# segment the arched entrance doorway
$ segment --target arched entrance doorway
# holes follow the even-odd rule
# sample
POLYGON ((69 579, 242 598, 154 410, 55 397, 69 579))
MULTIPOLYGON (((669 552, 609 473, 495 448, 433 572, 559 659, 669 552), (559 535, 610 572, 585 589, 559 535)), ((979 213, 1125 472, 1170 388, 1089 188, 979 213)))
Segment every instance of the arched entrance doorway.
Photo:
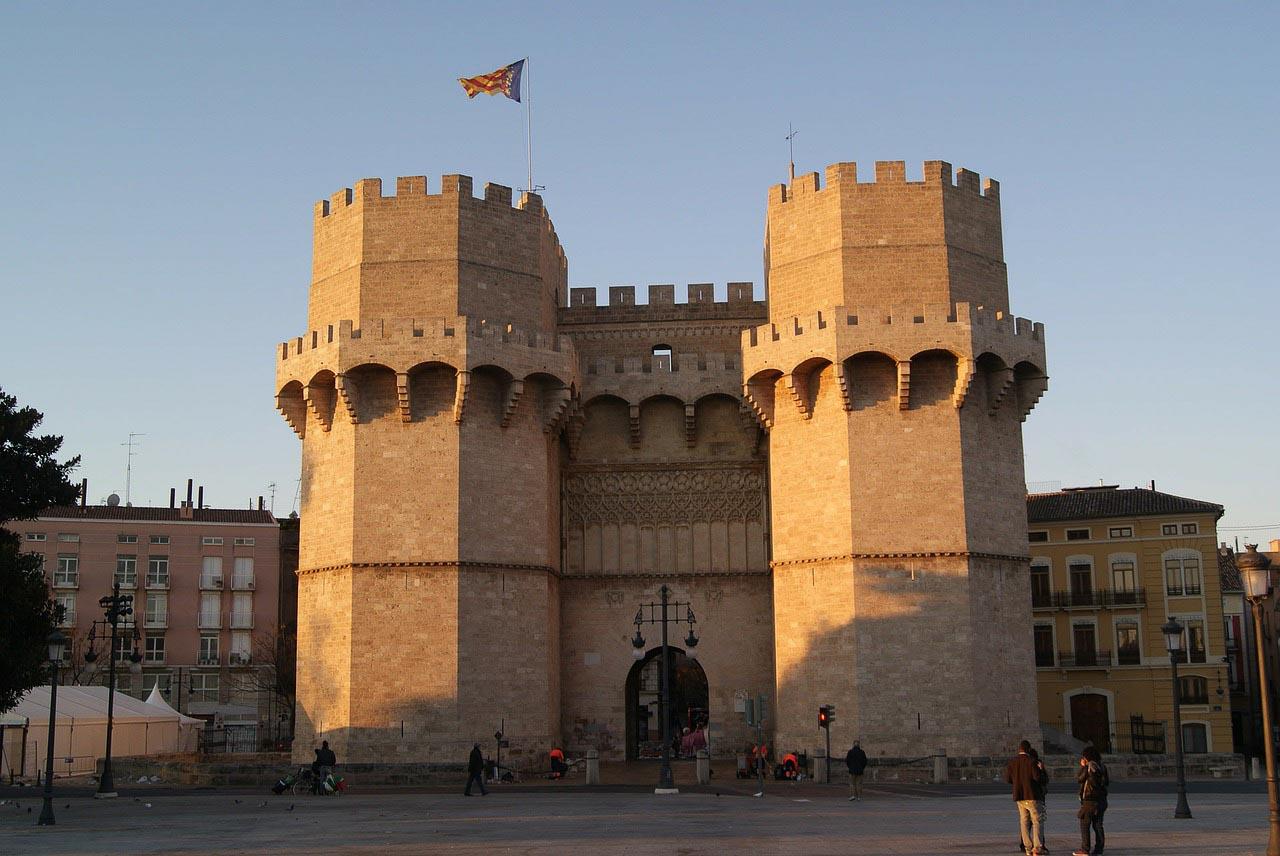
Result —
POLYGON ((1108 698, 1102 694, 1084 692, 1070 697, 1071 732, 1073 737, 1091 744, 1105 754, 1111 751, 1110 740, 1110 720, 1108 698))
MULTIPOLYGON (((626 756, 628 760, 660 758, 661 752, 662 724, 660 715, 662 648, 649 651, 644 659, 635 663, 628 673, 625 690, 626 728, 626 756)), ((693 729, 708 722, 709 694, 707 676, 697 661, 687 657, 682 649, 669 646, 671 685, 671 735, 678 738, 686 727, 693 729)))

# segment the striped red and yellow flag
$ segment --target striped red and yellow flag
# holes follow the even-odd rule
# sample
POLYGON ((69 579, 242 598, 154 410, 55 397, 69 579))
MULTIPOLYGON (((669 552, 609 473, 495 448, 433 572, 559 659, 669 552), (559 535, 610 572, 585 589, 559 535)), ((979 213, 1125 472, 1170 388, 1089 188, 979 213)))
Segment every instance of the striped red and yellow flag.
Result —
POLYGON ((525 60, 522 59, 490 73, 470 78, 458 78, 468 97, 472 98, 481 93, 492 95, 501 94, 517 102, 521 102, 521 76, 525 60))

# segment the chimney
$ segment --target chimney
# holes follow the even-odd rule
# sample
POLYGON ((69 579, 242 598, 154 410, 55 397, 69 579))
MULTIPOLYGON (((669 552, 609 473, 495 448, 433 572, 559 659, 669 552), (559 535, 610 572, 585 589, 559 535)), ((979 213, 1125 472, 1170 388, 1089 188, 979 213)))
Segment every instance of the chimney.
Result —
POLYGON ((1269 552, 1280 553, 1280 539, 1272 539, 1269 543, 1269 552))
POLYGON ((200 486, 198 489, 198 496, 197 503, 196 507, 200 509, 204 509, 204 503, 203 499, 204 493, 204 487, 200 486))
POLYGON ((170 492, 169 503, 169 508, 176 508, 176 488, 171 488, 170 492))
POLYGON ((264 511, 264 497, 261 495, 258 496, 257 511, 264 511))
POLYGON ((180 519, 185 520, 193 520, 193 510, 191 504, 188 502, 182 502, 180 509, 180 519))
POLYGON ((80 494, 80 505, 82 508, 86 506, 87 500, 87 478, 82 479, 82 484, 80 494))
POLYGON ((186 500, 186 504, 188 507, 192 505, 193 495, 193 479, 189 478, 187 482, 186 500))

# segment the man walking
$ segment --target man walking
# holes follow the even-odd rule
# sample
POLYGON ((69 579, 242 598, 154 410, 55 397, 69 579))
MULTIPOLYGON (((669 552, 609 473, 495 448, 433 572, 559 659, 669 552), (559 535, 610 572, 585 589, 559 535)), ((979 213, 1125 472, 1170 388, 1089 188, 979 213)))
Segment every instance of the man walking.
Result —
POLYGON ((1043 816, 1038 798, 1039 771, 1030 753, 1032 748, 1030 742, 1023 739, 1019 746, 1019 752, 1006 766, 1005 779, 1012 787, 1012 796, 1017 806, 1020 836, 1024 853, 1039 856, 1048 852, 1044 844, 1043 829, 1043 816))
POLYGON ((849 775, 850 792, 849 801, 857 801, 861 799, 862 793, 862 780, 868 761, 866 754, 860 747, 860 741, 855 741, 845 757, 849 775))
POLYGON ((473 781, 478 785, 481 795, 488 795, 483 780, 483 771, 484 763, 479 743, 475 743, 469 756, 468 765, 468 779, 464 791, 464 796, 471 796, 471 789, 473 781))
POLYGON ((1080 806, 1078 817, 1080 823, 1081 845, 1072 856, 1097 856, 1104 853, 1105 843, 1103 821, 1106 810, 1109 785, 1109 774, 1096 747, 1087 745, 1082 753, 1078 775, 1080 806), (1095 840, 1092 849, 1090 845, 1091 831, 1095 840))

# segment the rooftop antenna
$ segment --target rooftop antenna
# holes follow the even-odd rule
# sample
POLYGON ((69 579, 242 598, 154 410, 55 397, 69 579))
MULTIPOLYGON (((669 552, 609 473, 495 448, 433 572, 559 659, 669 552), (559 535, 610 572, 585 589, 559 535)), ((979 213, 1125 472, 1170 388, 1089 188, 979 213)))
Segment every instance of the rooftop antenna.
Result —
POLYGON ((122 445, 128 447, 127 456, 125 502, 126 507, 131 505, 130 497, 131 495, 131 473, 132 459, 136 453, 134 450, 135 438, 147 435, 144 433, 134 433, 132 432, 128 434, 128 441, 122 445))
POLYGON ((296 488, 292 511, 297 512, 300 495, 301 481, 302 481, 301 476, 297 479, 296 488))
POLYGON ((274 502, 277 486, 277 482, 271 481, 268 486, 270 493, 270 509, 272 514, 274 514, 274 502))
POLYGON ((786 138, 789 145, 789 181, 794 183, 795 174, 794 151, 794 137, 798 134, 798 130, 794 129, 790 122, 788 128, 789 132, 786 138))

